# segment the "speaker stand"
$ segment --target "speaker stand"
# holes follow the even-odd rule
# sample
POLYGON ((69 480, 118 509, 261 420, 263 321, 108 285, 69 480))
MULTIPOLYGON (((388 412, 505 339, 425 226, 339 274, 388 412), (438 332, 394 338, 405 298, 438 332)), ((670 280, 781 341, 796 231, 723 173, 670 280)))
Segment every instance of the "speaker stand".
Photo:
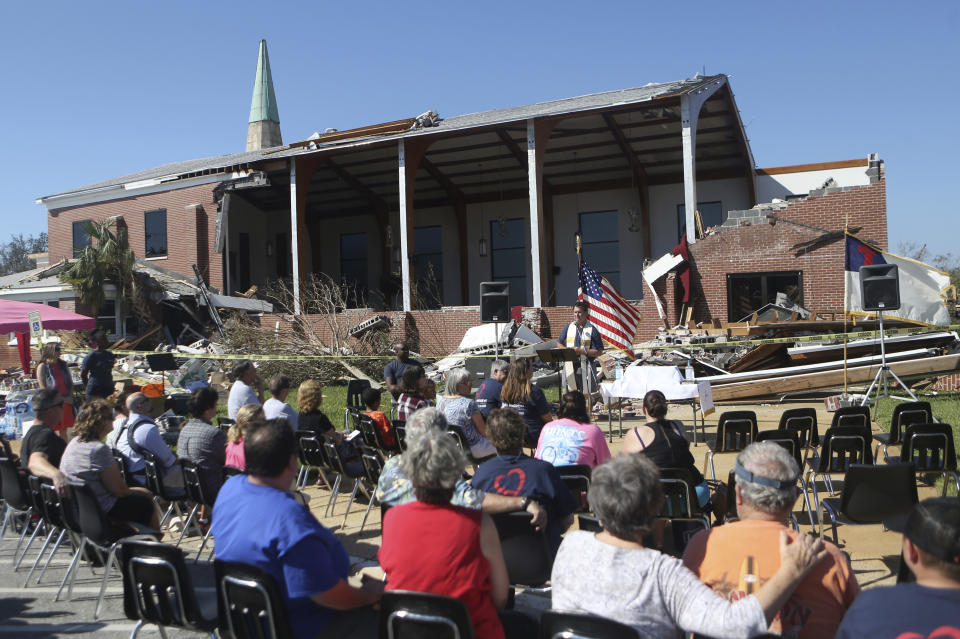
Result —
POLYGON ((865 394, 861 406, 867 406, 870 402, 870 397, 875 387, 877 392, 874 404, 874 408, 878 404, 881 397, 892 398, 901 401, 906 401, 907 398, 896 397, 889 394, 888 383, 888 376, 892 377, 903 388, 913 401, 918 401, 917 397, 886 363, 885 354, 885 338, 883 318, 883 311, 881 307, 878 312, 880 336, 881 356, 881 365, 865 394))

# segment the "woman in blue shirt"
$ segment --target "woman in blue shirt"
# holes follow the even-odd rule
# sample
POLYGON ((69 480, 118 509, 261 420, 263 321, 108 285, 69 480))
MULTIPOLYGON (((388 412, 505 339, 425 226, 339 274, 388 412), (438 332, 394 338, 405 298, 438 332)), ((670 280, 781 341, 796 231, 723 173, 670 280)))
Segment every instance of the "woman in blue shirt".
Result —
POLYGON ((540 432, 544 424, 554 419, 544 394, 542 390, 532 384, 533 371, 530 358, 521 358, 511 364, 509 371, 501 392, 502 408, 511 408, 520 414, 527 426, 523 443, 528 447, 535 448, 539 439, 540 432))

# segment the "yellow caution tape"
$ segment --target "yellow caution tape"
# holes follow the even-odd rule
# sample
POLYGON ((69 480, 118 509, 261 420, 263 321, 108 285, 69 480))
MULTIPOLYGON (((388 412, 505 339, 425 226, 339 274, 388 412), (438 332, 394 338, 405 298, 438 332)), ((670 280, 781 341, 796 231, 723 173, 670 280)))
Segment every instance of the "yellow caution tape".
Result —
MULTIPOLYGON (((771 344, 785 344, 819 342, 847 339, 857 339, 880 336, 879 330, 791 337, 742 340, 733 340, 729 338, 723 343, 709 342, 690 344, 658 344, 646 343, 635 345, 634 351, 651 350, 691 349, 718 349, 771 344)), ((233 353, 195 353, 169 352, 176 358, 187 359, 239 360, 268 361, 353 360, 367 359, 387 361, 394 358, 390 355, 268 355, 233 353)), ((909 335, 927 332, 955 330, 960 329, 960 324, 932 329, 928 327, 920 327, 883 330, 885 336, 909 335)), ((139 355, 145 356, 159 354, 155 351, 131 351, 121 350, 114 353, 118 356, 139 355)), ((490 358, 490 354, 477 355, 471 354, 451 354, 450 356, 466 358, 490 358)), ((78 349, 64 349, 65 353, 82 354, 88 351, 78 349)), ((529 354, 522 357, 532 357, 536 354, 529 354)), ((604 350, 609 351, 620 350, 611 348, 604 350)))

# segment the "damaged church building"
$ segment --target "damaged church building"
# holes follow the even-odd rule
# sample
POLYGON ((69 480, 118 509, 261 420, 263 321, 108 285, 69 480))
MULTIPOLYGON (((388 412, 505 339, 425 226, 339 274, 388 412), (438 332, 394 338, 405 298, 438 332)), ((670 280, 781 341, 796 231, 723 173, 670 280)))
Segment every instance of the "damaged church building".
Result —
MULTIPOLYGON (((727 75, 713 75, 458 116, 427 112, 381 124, 348 130, 324 129, 302 140, 284 144, 265 42, 261 42, 245 152, 173 163, 39 198, 48 213, 50 263, 69 258, 90 241, 84 230, 86 221, 122 216, 136 257, 192 280, 195 266, 210 289, 230 296, 284 277, 297 292, 313 274, 351 285, 349 325, 382 313, 391 319, 392 331, 416 343, 429 341, 418 332, 426 315, 444 318, 428 338, 435 353, 454 351, 467 328, 480 324, 480 282, 509 281, 509 302, 526 324, 545 339, 555 338, 570 319, 579 284, 575 234, 582 236, 582 258, 641 310, 637 342, 651 338, 663 327, 689 322, 738 321, 783 294, 794 304, 816 311, 843 310, 844 226, 884 250, 888 245, 884 165, 878 157, 758 169, 727 75), (688 258, 647 286, 643 269, 684 243, 688 258), (653 291, 662 302, 662 318, 653 291)), ((267 312, 260 321, 270 326, 284 318, 267 312)))

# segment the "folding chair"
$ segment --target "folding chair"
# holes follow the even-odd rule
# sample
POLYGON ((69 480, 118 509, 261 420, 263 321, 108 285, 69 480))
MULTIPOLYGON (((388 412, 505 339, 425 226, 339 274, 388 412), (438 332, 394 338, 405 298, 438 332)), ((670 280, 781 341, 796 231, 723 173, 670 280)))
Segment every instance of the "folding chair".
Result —
POLYGON ((359 413, 365 408, 362 399, 362 395, 365 390, 371 388, 371 384, 369 380, 363 379, 349 380, 347 387, 344 420, 344 427, 348 427, 348 419, 352 409, 359 413))
MULTIPOLYGON (((365 478, 374 487, 376 487, 383 469, 383 462, 379 454, 372 450, 368 450, 362 451, 361 460, 364 467, 365 478)), ((371 509, 376 499, 375 488, 373 493, 370 497, 360 528, 360 532, 362 532, 371 509)))
MULTIPOLYGON (((871 464, 853 464, 846 472, 841 498, 824 498, 821 504, 831 521, 833 542, 838 544, 837 527, 838 520, 846 524, 868 524, 883 523, 905 518, 918 501, 914 464, 908 462, 875 466, 871 464)), ((823 522, 821 518, 820 536, 823 537, 823 522)), ((891 523, 889 527, 900 528, 897 524, 891 523)))
POLYGON ((550 610, 543 613, 540 620, 539 639, 640 639, 638 632, 632 627, 610 619, 590 614, 567 612, 550 610))
POLYGON ((53 486, 52 481, 46 478, 37 478, 41 500, 41 507, 44 514, 44 519, 49 527, 50 531, 25 580, 23 587, 28 587, 30 580, 55 533, 59 533, 56 541, 36 581, 39 584, 54 555, 60 547, 68 532, 63 516, 61 499, 53 486))
POLYGON ((711 477, 715 482, 717 478, 714 463, 714 456, 719 453, 738 452, 755 440, 758 429, 755 411, 728 411, 721 414, 718 421, 716 442, 713 447, 706 452, 705 465, 705 472, 708 462, 711 472, 711 477))
MULTIPOLYGON (((42 497, 40 487, 40 477, 28 473, 26 476, 27 484, 26 496, 29 500, 34 514, 39 517, 36 521, 32 532, 19 557, 15 557, 14 572, 18 571, 26 555, 29 551, 34 541, 41 532, 48 533, 46 538, 50 538, 50 527, 44 516, 42 497)), ((39 554, 36 560, 39 561, 39 554)), ((34 565, 38 562, 34 561, 34 565)))
POLYGON ((474 627, 465 604, 458 599, 442 595, 398 590, 393 590, 384 593, 380 603, 379 636, 383 639, 420 639, 427 637, 434 639, 475 639, 474 627))
POLYGON ((952 477, 960 498, 960 479, 957 472, 957 458, 952 428, 949 424, 937 423, 926 423, 909 425, 903 436, 900 461, 914 463, 917 473, 929 473, 942 475, 944 480, 941 494, 946 497, 947 478, 952 477))
MULTIPOLYGON (((325 439, 322 445, 323 453, 336 475, 327 508, 332 516, 335 512, 336 500, 344 476, 354 479, 354 486, 350 495, 341 527, 345 526, 347 517, 356 495, 362 484, 363 472, 357 473, 349 470, 341 455, 335 442, 331 439, 325 439)), ((373 497, 368 494, 369 499, 373 497)))
POLYGON ((866 427, 869 432, 871 424, 870 410, 868 406, 849 406, 839 408, 834 412, 831 423, 831 427, 842 426, 852 426, 861 425, 866 427))
POLYGON ((216 593, 195 588, 182 551, 170 545, 156 542, 123 540, 119 544, 119 560, 124 588, 124 611, 128 619, 138 621, 129 639, 135 639, 141 628, 148 623, 156 624, 162 636, 166 636, 164 628, 175 627, 198 632, 206 632, 213 639, 218 620, 216 593))
POLYGON ((929 402, 922 401, 900 403, 895 406, 891 419, 890 432, 874 434, 873 439, 877 442, 874 457, 877 458, 882 447, 885 461, 889 462, 887 447, 901 444, 904 430, 912 424, 926 424, 933 423, 932 409, 929 402))
MULTIPOLYGON (((112 566, 116 566, 120 570, 116 555, 117 545, 121 538, 135 536, 144 539, 160 540, 161 532, 129 522, 124 523, 130 530, 122 530, 111 525, 102 509, 93 491, 86 482, 67 479, 68 483, 72 488, 77 507, 79 526, 83 536, 83 541, 78 547, 76 561, 85 548, 90 548, 102 558, 104 572, 101 581, 100 590, 94 612, 94 619, 98 618, 112 566)), ((76 576, 76 565, 74 569, 71 587, 76 576)))
POLYGON ((401 452, 406 450, 406 439, 405 420, 395 419, 392 422, 399 449, 401 452))
POLYGON ((818 476, 823 477, 829 492, 834 493, 831 474, 838 473, 845 473, 851 464, 873 464, 871 444, 871 435, 869 426, 859 425, 833 426, 824 434, 819 455, 815 460, 808 461, 809 467, 807 471, 807 486, 813 490, 815 512, 820 513, 820 501, 816 481, 818 476))
MULTIPOLYGON (((544 530, 537 530, 530 524, 532 516, 525 512, 510 512, 492 515, 498 532, 511 585, 521 585, 533 590, 539 589, 550 579, 553 562, 553 555, 544 530)), ((540 590, 548 591, 549 587, 540 590)))
MULTIPOLYGON (((184 480, 184 484, 187 500, 194 503, 183 525, 175 546, 179 546, 191 524, 204 524, 209 525, 209 520, 202 520, 199 513, 202 507, 206 506, 208 510, 213 508, 213 500, 207 496, 200 475, 200 470, 196 462, 181 457, 180 462, 184 480)), ((204 535, 198 557, 205 545, 210 533, 209 528, 204 535)))
POLYGON ((664 496, 664 502, 659 515, 661 517, 673 520, 685 520, 701 523, 704 529, 710 529, 709 518, 699 505, 693 476, 687 468, 662 468, 660 472, 660 481, 664 496))
POLYGON ((317 468, 319 477, 329 489, 333 489, 324 473, 330 466, 324 454, 320 440, 314 431, 297 431, 298 437, 298 450, 301 466, 296 486, 299 491, 305 488, 311 466, 317 468))
POLYGON ((778 427, 779 431, 792 431, 797 435, 801 446, 806 451, 802 457, 805 462, 808 451, 815 451, 820 442, 816 409, 809 407, 803 407, 785 410, 781 415, 778 427))
POLYGON ((243 563, 214 560, 218 611, 218 629, 221 637, 232 639, 286 639, 294 635, 281 591, 272 576, 257 567, 243 563))
POLYGON ((590 465, 580 464, 555 467, 564 483, 570 491, 575 503, 577 504, 577 513, 589 511, 589 506, 587 501, 587 497, 590 487, 591 469, 590 465))
POLYGON ((183 495, 174 492, 167 488, 158 458, 149 451, 143 450, 142 455, 144 459, 144 471, 146 482, 146 487, 153 493, 155 503, 162 508, 161 501, 166 501, 168 506, 160 521, 160 528, 162 529, 170 516, 175 512, 178 517, 183 516, 179 501, 183 499, 183 495))
POLYGON ((29 528, 33 511, 33 505, 25 488, 25 480, 16 465, 9 458, 3 457, 0 461, 0 489, 3 495, 6 511, 0 533, 0 541, 4 537, 8 524, 14 520, 14 532, 17 517, 23 517, 22 530, 14 552, 12 565, 16 565, 17 560, 21 546, 29 528))

